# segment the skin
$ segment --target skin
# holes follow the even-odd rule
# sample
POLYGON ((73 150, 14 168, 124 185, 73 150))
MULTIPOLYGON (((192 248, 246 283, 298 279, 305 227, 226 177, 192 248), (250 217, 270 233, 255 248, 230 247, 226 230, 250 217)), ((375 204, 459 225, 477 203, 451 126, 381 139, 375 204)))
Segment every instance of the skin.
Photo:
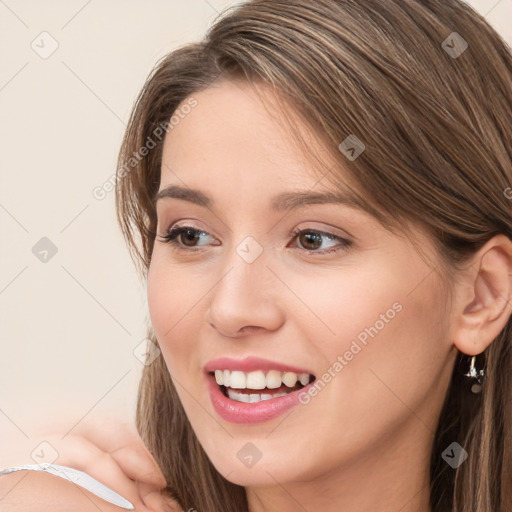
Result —
MULTIPOLYGON (((170 197, 157 201, 158 232, 148 276, 147 289, 151 320, 163 355, 193 429, 216 469, 229 480, 246 487, 251 512, 311 510, 355 512, 377 511, 428 512, 429 460, 434 433, 457 351, 472 355, 482 352, 505 325, 510 315, 512 243, 502 235, 493 238, 475 255, 454 289, 452 309, 443 308, 443 277, 422 259, 407 237, 394 236, 367 213, 339 204, 310 205, 291 212, 271 212, 270 199, 278 193, 295 190, 332 191, 326 180, 320 182, 290 137, 268 112, 248 84, 224 81, 194 95, 199 105, 167 134, 164 146, 160 190, 172 184, 199 189, 214 199, 210 208, 170 197), (217 357, 258 356, 308 369, 318 379, 347 351, 358 334, 376 323, 397 302, 402 308, 308 404, 297 406, 275 419, 253 425, 228 423, 217 415, 211 404, 202 369, 205 363, 217 357), (351 247, 319 256, 315 251, 339 246, 339 241, 323 237, 319 250, 304 237, 295 240, 289 234, 294 228, 319 230, 351 240, 351 247), (181 250, 161 241, 170 226, 190 226, 206 233, 187 246, 185 237, 177 237, 181 250), (250 234, 264 250, 254 262, 248 263, 237 254, 236 246, 250 234), (244 467, 236 453, 248 442, 254 443, 263 456, 252 468, 244 467)), ((431 242, 418 228, 415 234, 424 251, 436 262, 431 242)), ((259 90, 272 102, 271 92, 262 86, 259 90)))
MULTIPOLYGON (((36 463, 37 459, 30 456, 43 442, 52 449, 45 449, 46 457, 43 461, 74 468, 83 471, 130 501, 135 507, 135 512, 181 512, 179 505, 162 492, 167 483, 157 464, 136 431, 135 426, 115 418, 102 416, 93 411, 79 422, 73 417, 52 418, 51 422, 39 425, 36 431, 18 441, 2 445, 1 456, 2 468, 36 463)), ((44 472, 28 471, 18 471, 0 477, 0 511, 5 512, 66 512, 72 510, 78 512, 91 512, 100 510, 104 512, 119 512, 121 509, 68 480, 44 472)))

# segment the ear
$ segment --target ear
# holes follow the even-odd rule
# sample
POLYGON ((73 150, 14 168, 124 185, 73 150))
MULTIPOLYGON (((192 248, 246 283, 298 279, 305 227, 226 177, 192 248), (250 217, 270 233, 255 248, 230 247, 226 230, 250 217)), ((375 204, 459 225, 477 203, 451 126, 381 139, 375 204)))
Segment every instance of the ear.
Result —
POLYGON ((452 342, 459 351, 470 356, 482 353, 498 335, 505 326, 512 313, 512 241, 504 235, 499 234, 488 241, 474 256, 461 281, 457 286, 457 307, 452 313, 455 317, 452 324, 452 342))

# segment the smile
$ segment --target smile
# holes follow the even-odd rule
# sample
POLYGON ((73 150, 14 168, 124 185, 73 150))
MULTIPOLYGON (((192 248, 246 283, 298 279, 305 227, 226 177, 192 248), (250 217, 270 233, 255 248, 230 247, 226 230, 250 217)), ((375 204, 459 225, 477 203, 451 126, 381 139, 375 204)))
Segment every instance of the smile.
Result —
POLYGON ((299 400, 299 394, 307 391, 309 387, 313 385, 315 377, 311 372, 305 369, 258 357, 250 356, 243 359, 236 359, 225 357, 213 360, 206 363, 203 369, 205 373, 207 390, 212 405, 216 413, 223 419, 232 423, 256 423, 270 420, 282 414, 287 410, 302 403, 299 400))
POLYGON ((218 369, 214 371, 215 379, 224 395, 230 399, 235 401, 247 403, 257 403, 264 400, 272 400, 286 395, 301 389, 315 379, 314 376, 307 373, 284 372, 276 370, 259 370, 248 372, 236 370, 232 371, 218 369))

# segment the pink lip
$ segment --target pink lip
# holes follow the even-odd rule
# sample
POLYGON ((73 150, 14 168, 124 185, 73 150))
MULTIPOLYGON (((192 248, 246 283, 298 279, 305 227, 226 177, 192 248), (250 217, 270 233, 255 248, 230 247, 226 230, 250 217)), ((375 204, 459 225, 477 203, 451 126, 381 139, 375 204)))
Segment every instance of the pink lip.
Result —
POLYGON ((307 392, 309 387, 313 385, 315 381, 310 383, 299 390, 294 391, 284 396, 254 403, 247 403, 235 401, 230 399, 224 395, 212 374, 207 374, 206 376, 211 402, 216 412, 225 420, 234 423, 245 424, 262 422, 270 420, 278 416, 287 410, 300 403, 299 398, 300 393, 307 392))
POLYGON ((224 395, 211 372, 218 370, 242 371, 247 372, 259 370, 267 371, 274 370, 285 372, 304 373, 313 374, 309 370, 257 357, 249 356, 243 359, 220 358, 209 361, 204 367, 211 401, 216 412, 225 420, 234 423, 256 423, 271 420, 299 403, 299 394, 307 390, 309 386, 313 385, 314 381, 300 389, 292 392, 284 396, 254 403, 245 403, 232 400, 224 395))
POLYGON ((297 373, 303 373, 314 374, 308 370, 295 367, 285 364, 258 357, 249 356, 243 359, 234 359, 225 357, 212 360, 205 364, 204 369, 205 372, 212 372, 215 370, 228 370, 233 371, 237 370, 247 372, 258 370, 268 371, 269 370, 285 371, 297 373))

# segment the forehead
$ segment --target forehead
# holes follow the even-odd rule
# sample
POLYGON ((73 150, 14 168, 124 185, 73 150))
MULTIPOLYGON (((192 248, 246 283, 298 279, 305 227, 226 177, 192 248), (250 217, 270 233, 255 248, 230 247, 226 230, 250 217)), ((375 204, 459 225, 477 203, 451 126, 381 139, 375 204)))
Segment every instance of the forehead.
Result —
MULTIPOLYGON (((169 131, 165 138, 162 159, 162 184, 173 182, 185 172, 188 178, 207 187, 229 180, 243 186, 259 187, 263 184, 283 187, 293 185, 311 187, 332 167, 333 163, 327 152, 318 142, 307 127, 297 119, 295 125, 306 143, 309 155, 305 154, 283 122, 274 95, 267 86, 257 85, 258 95, 246 81, 223 81, 192 95, 198 104, 175 125, 169 131), (324 172, 313 167, 311 157, 314 153, 324 162, 324 172)), ((286 111, 289 116, 296 118, 292 111, 286 111)))

